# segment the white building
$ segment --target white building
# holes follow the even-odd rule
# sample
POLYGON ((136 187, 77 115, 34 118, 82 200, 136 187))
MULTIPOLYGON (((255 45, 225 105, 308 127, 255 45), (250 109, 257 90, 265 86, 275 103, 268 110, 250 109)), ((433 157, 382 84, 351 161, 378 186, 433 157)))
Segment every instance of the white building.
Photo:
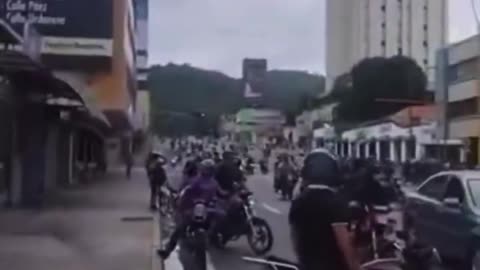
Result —
POLYGON ((458 139, 462 140, 465 144, 467 148, 467 159, 470 164, 480 164, 480 83, 478 72, 480 49, 480 35, 476 35, 449 46, 439 51, 439 55, 438 68, 439 72, 438 77, 439 86, 435 98, 440 108, 439 119, 439 137, 445 138, 458 139))
POLYGON ((427 158, 441 158, 447 148, 449 160, 464 161, 464 153, 461 140, 440 140, 436 138, 436 123, 429 123, 408 127, 399 125, 391 121, 385 121, 370 124, 345 131, 340 134, 335 134, 333 128, 320 128, 315 130, 314 135, 316 147, 326 147, 332 149, 337 155, 345 157, 373 157, 379 160, 383 160, 387 159, 396 162, 402 162, 409 160, 427 158))
POLYGON ((148 129, 149 124, 150 106, 149 93, 147 88, 148 66, 148 0, 134 0, 135 10, 135 41, 137 66, 137 79, 138 87, 136 109, 136 124, 138 129, 148 129))
POLYGON ((447 42, 447 0, 327 0, 326 46, 327 90, 331 90, 335 78, 350 71, 351 67, 363 58, 378 56, 390 57, 396 55, 404 55, 413 58, 428 73, 429 83, 434 80, 434 71, 436 50, 440 48, 447 42))

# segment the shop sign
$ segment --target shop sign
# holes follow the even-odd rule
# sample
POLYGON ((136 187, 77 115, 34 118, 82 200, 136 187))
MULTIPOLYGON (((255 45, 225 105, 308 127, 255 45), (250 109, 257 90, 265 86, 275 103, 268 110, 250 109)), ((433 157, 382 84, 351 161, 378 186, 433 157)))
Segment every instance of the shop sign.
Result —
POLYGON ((41 34, 41 53, 51 55, 96 56, 112 56, 113 22, 113 0, 14 0, 6 0, 3 5, 0 5, 0 10, 6 21, 20 36, 24 36, 25 25, 32 25, 41 34))

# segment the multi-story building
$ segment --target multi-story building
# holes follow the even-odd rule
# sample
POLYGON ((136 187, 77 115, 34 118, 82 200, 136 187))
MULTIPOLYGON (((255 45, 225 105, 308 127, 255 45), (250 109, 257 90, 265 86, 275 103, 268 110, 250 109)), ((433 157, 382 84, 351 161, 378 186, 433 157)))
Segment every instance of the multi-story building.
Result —
POLYGON ((478 35, 454 44, 438 52, 437 68, 438 72, 436 99, 438 106, 441 110, 439 114, 439 133, 438 137, 445 139, 462 139, 466 148, 466 156, 468 161, 472 164, 480 164, 480 84, 478 71, 480 52, 480 36, 478 35))
POLYGON ((107 168, 107 164, 120 161, 131 149, 131 138, 137 88, 136 79, 135 18, 132 0, 35 1, 17 0, 0 5, 1 31, 0 74, 4 79, 0 92, 16 93, 5 95, 14 101, 0 105, 0 110, 9 112, 8 118, 4 113, 5 128, 0 133, 1 138, 10 138, 0 143, 0 182, 7 182, 6 195, 11 203, 21 202, 28 206, 41 203, 44 193, 57 185, 66 185, 83 180, 93 171, 107 168), (23 48, 30 59, 17 50, 15 44, 23 48))
POLYGON ((428 74, 429 82, 433 82, 434 78, 435 54, 437 49, 441 48, 447 41, 447 5, 445 0, 328 0, 327 4, 326 41, 327 39, 326 49, 327 91, 332 89, 335 78, 348 72, 352 67, 363 58, 380 56, 389 57, 396 55, 403 55, 413 58, 428 74))
POLYGON ((138 90, 137 99, 137 129, 143 130, 147 130, 149 126, 150 102, 150 98, 147 86, 148 68, 148 0, 134 0, 135 15, 136 21, 136 49, 137 71, 137 80, 138 90))

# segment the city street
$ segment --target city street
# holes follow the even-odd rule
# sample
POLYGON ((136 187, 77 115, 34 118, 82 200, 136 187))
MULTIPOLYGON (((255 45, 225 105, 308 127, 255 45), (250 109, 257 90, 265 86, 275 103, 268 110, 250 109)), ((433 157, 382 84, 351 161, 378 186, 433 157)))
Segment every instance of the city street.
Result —
MULTIPOLYGON (((272 228, 274 239, 274 243, 273 248, 270 254, 291 260, 295 259, 290 239, 288 223, 288 213, 290 202, 280 200, 273 192, 273 178, 271 174, 267 175, 257 174, 249 177, 248 183, 256 199, 256 210, 258 215, 266 219, 272 228)), ((225 250, 220 250, 211 248, 209 252, 208 269, 248 270, 261 269, 261 266, 250 263, 242 260, 242 256, 254 256, 247 243, 245 237, 243 237, 235 242, 230 242, 225 250)), ((165 263, 165 270, 182 270, 181 266, 178 260, 178 255, 175 251, 165 263)))

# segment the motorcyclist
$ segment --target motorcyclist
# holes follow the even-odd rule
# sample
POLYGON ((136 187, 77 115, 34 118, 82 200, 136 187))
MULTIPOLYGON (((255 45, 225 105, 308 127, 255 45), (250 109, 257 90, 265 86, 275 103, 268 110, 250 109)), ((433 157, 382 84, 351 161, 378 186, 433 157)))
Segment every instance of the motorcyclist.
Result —
POLYGON ((192 213, 193 208, 197 200, 201 200, 209 203, 214 202, 217 193, 218 187, 217 183, 214 178, 215 172, 215 165, 213 160, 205 160, 200 163, 199 170, 199 175, 182 191, 178 200, 177 210, 179 214, 177 226, 171 236, 169 241, 164 249, 157 250, 158 255, 165 259, 166 259, 175 248, 179 239, 182 237, 185 231, 192 213))
POLYGON ((235 156, 233 152, 228 151, 223 153, 223 160, 219 165, 216 172, 215 178, 216 178, 221 189, 230 193, 234 192, 235 183, 239 184, 243 182, 243 174, 241 170, 236 163, 235 156))
POLYGON ((289 159, 289 158, 285 157, 278 165, 277 171, 277 175, 278 187, 283 190, 284 186, 289 184, 289 181, 293 181, 293 186, 295 186, 296 182, 295 176, 295 172, 294 168, 289 159))
POLYGON ((157 209, 157 202, 160 198, 161 193, 159 192, 161 187, 167 180, 167 175, 163 166, 166 162, 166 159, 159 153, 151 153, 147 159, 146 163, 147 173, 149 179, 150 193, 150 208, 153 210, 157 209))
POLYGON ((304 189, 298 197, 293 200, 289 214, 289 221, 295 250, 302 269, 308 270, 319 269, 358 270, 360 268, 348 227, 349 218, 348 209, 348 203, 337 191, 341 176, 336 157, 325 149, 319 149, 311 152, 306 158, 302 169, 303 185, 304 189))
POLYGON ((183 190, 183 189, 191 184, 193 180, 197 177, 198 173, 198 162, 193 159, 186 161, 183 171, 182 179, 182 183, 179 190, 183 190))

